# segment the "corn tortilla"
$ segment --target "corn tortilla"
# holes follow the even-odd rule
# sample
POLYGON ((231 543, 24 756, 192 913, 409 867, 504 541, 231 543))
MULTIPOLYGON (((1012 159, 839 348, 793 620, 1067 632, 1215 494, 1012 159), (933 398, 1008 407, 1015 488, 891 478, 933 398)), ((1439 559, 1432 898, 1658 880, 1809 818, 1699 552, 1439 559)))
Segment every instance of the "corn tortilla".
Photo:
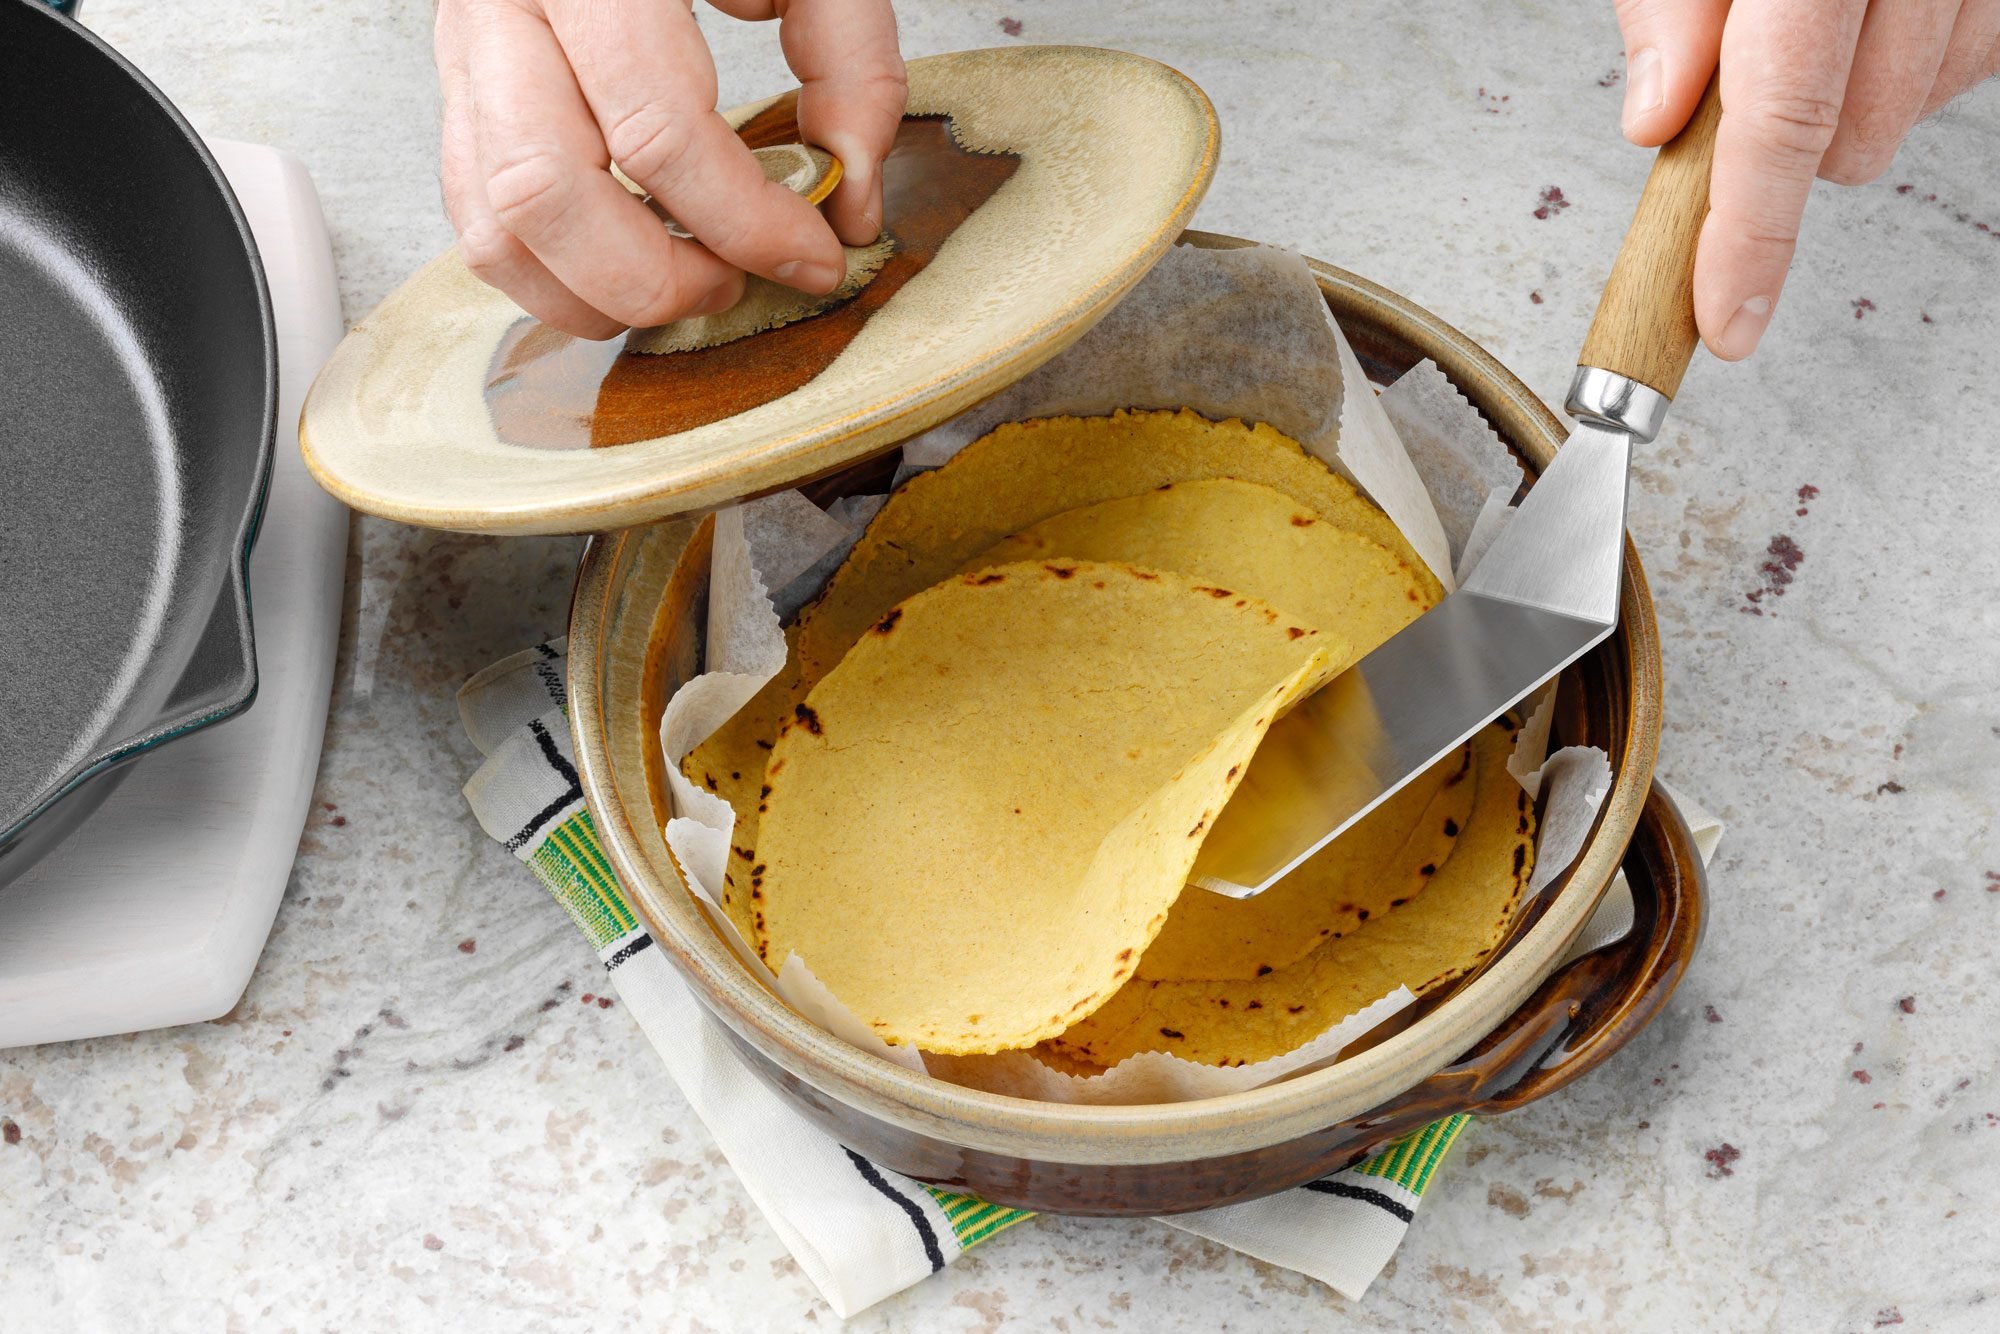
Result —
POLYGON ((1050 561, 957 576, 894 607, 799 704, 772 752, 752 882, 773 964, 796 951, 838 998, 888 1041, 953 1055, 1021 1048, 1060 1032, 1113 994, 1164 920, 1206 831, 1274 715, 1347 665, 1348 648, 1262 603, 1177 575, 1106 563, 1050 561))
POLYGON ((1434 601, 1412 567, 1377 542, 1323 520, 1309 508, 1270 486, 1231 477, 1176 483, 1060 513, 1000 541, 963 565, 966 571, 1020 561, 1061 558, 1119 562, 1182 574, 1253 596, 1349 642, 1358 654, 1368 652, 1427 610, 1434 601))
POLYGON ((736 817, 731 834, 731 850, 725 866, 722 908, 746 942, 758 942, 755 906, 748 893, 760 818, 761 789, 781 719, 790 713, 798 678, 795 626, 786 629, 787 656, 784 668, 732 717, 682 759, 681 770, 689 781, 716 794, 731 806, 736 817))
POLYGON ((1161 931, 1142 957, 1137 977, 1163 981, 1246 979, 1268 974, 1298 961, 1322 943, 1343 938, 1366 923, 1414 900, 1447 862, 1475 803, 1470 742, 1416 779, 1265 892, 1244 900, 1195 891, 1178 899, 1161 931))
POLYGON ((1533 866, 1533 803, 1505 769, 1518 724, 1495 724, 1474 737, 1475 808, 1450 857, 1415 901, 1366 923, 1340 940, 1329 941, 1287 968, 1250 980, 1167 982, 1136 979, 1050 1045, 1066 1060, 1108 1067, 1140 1051, 1159 1050, 1206 1065, 1231 1066, 1265 1060, 1298 1048, 1343 1018, 1404 984, 1421 996, 1465 975, 1483 961, 1505 932, 1533 866))
POLYGON ((947 465, 913 478, 892 495, 819 597, 801 616, 800 658, 807 688, 824 676, 875 621, 897 603, 943 579, 996 542, 1062 512, 1151 490, 1166 483, 1228 477, 1271 486, 1330 524, 1375 541, 1416 572, 1432 601, 1442 592, 1391 521, 1351 485, 1293 440, 1266 426, 1208 419, 1185 411, 1119 411, 1107 417, 1060 417, 1005 424, 961 450, 947 465))
MULTIPOLYGON (((1183 482, 1053 515, 967 561, 966 571, 1022 560, 1053 558, 1111 560, 1183 574, 1260 599, 1348 641, 1358 655, 1371 650, 1431 607, 1432 601, 1411 566, 1374 541, 1324 522, 1291 497, 1261 484, 1224 477, 1183 482)), ((1247 901, 1194 892, 1178 899, 1159 935, 1140 960, 1139 976, 1164 980, 1248 978, 1294 962, 1318 945, 1415 896, 1447 856, 1471 805, 1469 746, 1418 779, 1272 889, 1247 901)))

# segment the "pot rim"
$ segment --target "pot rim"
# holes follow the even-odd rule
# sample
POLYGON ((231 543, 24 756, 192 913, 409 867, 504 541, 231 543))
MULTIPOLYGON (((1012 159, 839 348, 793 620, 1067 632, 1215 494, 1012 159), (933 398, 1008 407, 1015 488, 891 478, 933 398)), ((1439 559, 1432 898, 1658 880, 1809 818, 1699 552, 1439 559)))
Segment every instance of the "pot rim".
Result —
MULTIPOLYGON (((641 855, 639 834, 617 796, 598 674, 604 665, 618 556, 641 532, 630 530, 593 537, 579 567, 570 625, 571 655, 570 716, 583 791, 613 866, 639 914, 703 1004, 761 1052, 821 1093, 894 1125, 973 1149, 1046 1162, 1129 1164, 1192 1161, 1277 1144, 1367 1111, 1460 1056, 1518 1006, 1550 972, 1615 877, 1650 790, 1661 721, 1661 659, 1653 607, 1639 560, 1628 539, 1621 583, 1621 622, 1610 643, 1623 653, 1630 674, 1624 747, 1591 837, 1539 921, 1474 980, 1407 1029, 1333 1066, 1245 1092, 1184 1103, 1110 1107, 1047 1103, 979 1091, 925 1076, 851 1046, 805 1019, 755 980, 711 927, 673 867, 664 877, 641 855)), ((1306 261, 1335 315, 1385 328, 1436 361, 1468 401, 1502 405, 1531 428, 1510 440, 1538 475, 1568 432, 1540 398, 1467 336, 1391 290, 1310 257, 1306 261)), ((1190 231, 1186 242, 1216 249, 1256 244, 1239 238, 1190 231)), ((691 540, 699 520, 672 520, 691 540)))

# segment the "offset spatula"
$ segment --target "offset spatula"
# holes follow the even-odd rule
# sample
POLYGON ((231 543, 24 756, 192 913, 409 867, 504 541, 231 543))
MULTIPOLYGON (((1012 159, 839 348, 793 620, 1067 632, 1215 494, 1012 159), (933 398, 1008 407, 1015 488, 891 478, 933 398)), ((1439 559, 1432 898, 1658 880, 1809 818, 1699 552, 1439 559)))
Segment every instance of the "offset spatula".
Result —
POLYGON ((1632 446, 1655 438, 1697 342, 1691 291, 1695 245, 1707 210, 1709 174, 1720 104, 1712 83, 1688 126, 1659 152, 1585 341, 1566 404, 1578 425, 1462 587, 1274 724, 1201 849, 1190 879, 1200 889, 1247 898, 1267 888, 1405 784, 1608 636, 1617 624, 1629 458, 1632 446))

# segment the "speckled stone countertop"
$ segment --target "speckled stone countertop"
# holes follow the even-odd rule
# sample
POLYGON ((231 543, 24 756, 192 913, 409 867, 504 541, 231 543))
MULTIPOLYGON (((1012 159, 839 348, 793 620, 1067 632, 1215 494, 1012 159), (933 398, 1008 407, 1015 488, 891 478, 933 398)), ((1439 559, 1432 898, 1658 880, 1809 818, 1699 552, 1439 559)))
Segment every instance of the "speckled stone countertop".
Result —
MULTIPOLYGON (((1882 185, 1816 192, 1791 286, 1755 363, 1696 362, 1663 440, 1639 454, 1631 522, 1657 597, 1668 677, 1663 769, 1728 819, 1705 948, 1670 1012, 1607 1067, 1560 1096, 1468 1130, 1392 1266, 1363 1302, 1152 1223, 1036 1219, 851 1323, 857 1328, 1793 1329, 1992 1329, 1979 1304, 2000 1294, 2000 988, 2000 616, 1995 613, 2000 401, 2000 89, 1991 87, 1915 135, 1882 185)), ((787 1329, 832 1322, 619 1009, 576 999, 601 974, 557 906, 472 820, 457 789, 476 763, 452 702, 457 684, 493 659, 562 630, 575 541, 459 537, 356 522, 334 707, 315 810, 269 950, 239 1007, 210 1025, 0 1054, 0 1328, 15 1330, 787 1329)), ((1293 246, 1386 282, 1466 330, 1552 399, 1558 396, 1648 161, 1617 138, 1621 59, 1609 2, 1248 4, 1024 0, 907 4, 901 18, 910 54, 1018 41, 1112 44, 1160 57, 1193 75, 1220 108, 1225 152, 1199 225, 1293 246)), ((350 320, 448 242, 432 160, 436 103, 425 1, 210 4, 91 0, 85 15, 208 131, 284 146, 310 165, 329 216, 350 320)), ((730 101, 782 86, 774 33, 703 10, 730 101)))

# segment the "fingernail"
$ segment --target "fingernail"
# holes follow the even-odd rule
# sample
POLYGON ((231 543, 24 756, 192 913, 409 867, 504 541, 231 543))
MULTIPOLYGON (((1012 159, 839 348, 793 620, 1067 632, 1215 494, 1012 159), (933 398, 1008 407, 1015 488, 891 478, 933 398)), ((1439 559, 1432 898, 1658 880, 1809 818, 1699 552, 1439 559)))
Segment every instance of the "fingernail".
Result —
POLYGON ((718 314, 732 307, 738 299, 738 291, 734 281, 726 281, 711 291, 689 311, 691 316, 704 316, 718 314))
POLYGON ((1726 360, 1734 361, 1747 357, 1754 351, 1770 321, 1773 303, 1770 297, 1760 295, 1745 301, 1731 318, 1718 341, 1717 353, 1726 360))
POLYGON ((853 182, 851 187, 866 201, 860 215, 860 222, 870 232, 869 242, 873 241, 880 233, 882 222, 882 208, 879 191, 874 186, 871 173, 860 173, 849 179, 853 182))
POLYGON ((783 284, 811 293, 825 293, 837 286, 842 276, 840 270, 831 265, 813 261, 797 260, 778 265, 773 271, 773 276, 783 284))
POLYGON ((1629 132, 1635 121, 1659 109, 1664 102, 1664 83, 1661 56, 1655 47, 1643 47, 1629 58, 1627 72, 1627 89, 1622 116, 1622 126, 1629 132))

